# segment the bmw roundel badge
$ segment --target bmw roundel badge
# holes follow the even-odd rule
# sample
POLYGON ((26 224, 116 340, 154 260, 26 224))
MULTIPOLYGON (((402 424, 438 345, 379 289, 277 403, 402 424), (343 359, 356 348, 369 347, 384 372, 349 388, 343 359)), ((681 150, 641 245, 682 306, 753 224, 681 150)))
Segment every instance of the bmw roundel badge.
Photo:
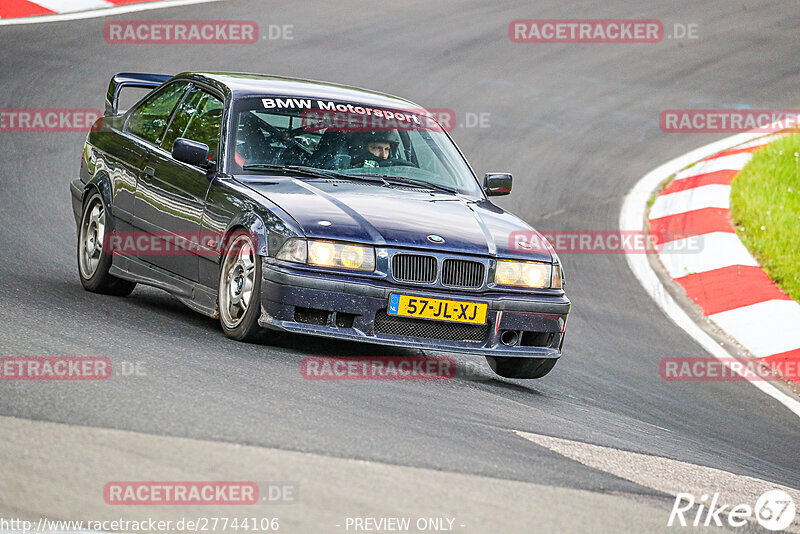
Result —
POLYGON ((428 240, 433 243, 440 244, 445 242, 444 238, 438 235, 434 234, 431 234, 427 236, 428 240))

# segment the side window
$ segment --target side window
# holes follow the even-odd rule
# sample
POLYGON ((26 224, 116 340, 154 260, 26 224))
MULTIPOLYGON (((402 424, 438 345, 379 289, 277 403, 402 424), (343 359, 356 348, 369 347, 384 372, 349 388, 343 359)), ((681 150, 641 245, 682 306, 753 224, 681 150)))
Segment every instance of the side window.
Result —
POLYGON ((127 131, 140 138, 157 145, 168 123, 173 111, 180 100, 187 87, 187 83, 174 83, 169 86, 148 100, 132 113, 127 123, 127 131))
POLYGON ((178 138, 184 138, 203 143, 209 146, 211 160, 216 161, 220 142, 220 134, 223 111, 223 104, 221 100, 199 88, 192 88, 177 111, 161 145, 164 149, 171 152, 174 141, 178 138))

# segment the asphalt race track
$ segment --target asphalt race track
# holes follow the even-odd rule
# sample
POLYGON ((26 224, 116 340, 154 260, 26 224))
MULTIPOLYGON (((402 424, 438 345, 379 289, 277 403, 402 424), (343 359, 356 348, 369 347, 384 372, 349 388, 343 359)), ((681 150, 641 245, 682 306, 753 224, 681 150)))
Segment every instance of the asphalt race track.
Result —
MULTIPOLYGON (((77 276, 75 228, 67 185, 77 174, 84 133, 3 133, 0 139, 0 356, 108 356, 112 361, 138 362, 146 374, 88 383, 0 382, 0 416, 80 426, 249 446, 506 480, 650 501, 664 524, 673 500, 654 488, 581 463, 519 436, 518 431, 653 455, 800 489, 800 422, 791 412, 750 385, 739 382, 666 382, 659 376, 659 361, 665 357, 704 356, 702 349, 658 309, 632 275, 622 254, 563 254, 572 309, 562 359, 548 377, 533 381, 500 379, 493 374, 482 357, 458 357, 461 377, 444 381, 307 381, 298 372, 303 356, 417 354, 384 347, 289 337, 274 346, 242 345, 225 338, 217 322, 194 313, 164 292, 140 286, 126 299, 84 292, 77 276)), ((232 0, 123 15, 124 19, 235 19, 294 26, 292 40, 265 40, 249 45, 131 45, 107 43, 103 37, 104 18, 0 28, 0 108, 101 108, 110 76, 121 71, 171 73, 192 70, 261 72, 344 83, 399 95, 428 107, 453 109, 462 125, 468 114, 488 114, 488 127, 458 127, 451 133, 477 173, 506 170, 515 176, 514 193, 496 202, 542 230, 615 230, 624 195, 641 176, 661 163, 723 136, 716 134, 666 134, 659 129, 659 112, 671 108, 797 108, 799 11, 795 2, 654 2, 636 7, 622 0, 568 4, 560 1, 526 2, 338 2, 232 0), (675 23, 697 23, 700 38, 647 44, 514 44, 507 38, 508 22, 521 18, 660 19, 668 29, 675 23)), ((12 506, 0 491, 0 511, 51 513, 47 508, 12 506)), ((348 503, 346 486, 342 517, 363 514, 359 502, 348 503)), ((15 457, 0 456, 0 478, 8 478, 15 457)), ((346 531, 299 522, 297 532, 346 531)), ((302 500, 302 488, 295 510, 311 513, 315 503, 302 500)), ((461 532, 485 531, 467 519, 461 532)), ((548 510, 532 510, 547 519, 548 510)))

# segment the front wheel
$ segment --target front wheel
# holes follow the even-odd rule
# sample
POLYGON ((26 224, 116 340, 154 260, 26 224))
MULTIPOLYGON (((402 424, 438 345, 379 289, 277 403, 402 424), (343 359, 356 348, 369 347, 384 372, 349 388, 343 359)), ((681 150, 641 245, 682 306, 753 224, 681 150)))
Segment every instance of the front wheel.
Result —
POLYGON ((487 361, 493 371, 500 376, 507 378, 530 379, 542 378, 550 372, 557 362, 557 358, 524 358, 491 356, 486 356, 487 361))
POLYGON ((247 232, 240 230, 231 235, 220 265, 220 275, 218 295, 220 322, 224 333, 229 337, 238 341, 253 342, 261 340, 266 332, 257 324, 260 315, 261 263, 255 251, 253 240, 247 232))
POLYGON ((121 296, 126 296, 132 292, 137 283, 115 277, 108 273, 112 262, 111 251, 105 249, 105 239, 106 229, 111 221, 111 216, 108 212, 99 192, 95 191, 87 197, 84 203, 78 235, 77 258, 81 283, 85 289, 92 292, 121 296))

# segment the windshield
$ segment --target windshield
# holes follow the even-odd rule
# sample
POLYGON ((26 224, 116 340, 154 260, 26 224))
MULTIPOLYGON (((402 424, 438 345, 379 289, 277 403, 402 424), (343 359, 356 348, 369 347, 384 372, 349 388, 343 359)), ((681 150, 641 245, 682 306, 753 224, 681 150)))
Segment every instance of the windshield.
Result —
POLYGON ((239 100, 234 107, 233 137, 228 164, 234 174, 257 174, 272 166, 297 166, 336 172, 339 176, 379 176, 391 183, 411 182, 418 187, 428 183, 433 187, 474 196, 482 196, 481 190, 471 171, 453 143, 434 118, 418 109, 410 110, 374 108, 355 103, 346 103, 300 98, 279 98, 262 97, 239 100))

